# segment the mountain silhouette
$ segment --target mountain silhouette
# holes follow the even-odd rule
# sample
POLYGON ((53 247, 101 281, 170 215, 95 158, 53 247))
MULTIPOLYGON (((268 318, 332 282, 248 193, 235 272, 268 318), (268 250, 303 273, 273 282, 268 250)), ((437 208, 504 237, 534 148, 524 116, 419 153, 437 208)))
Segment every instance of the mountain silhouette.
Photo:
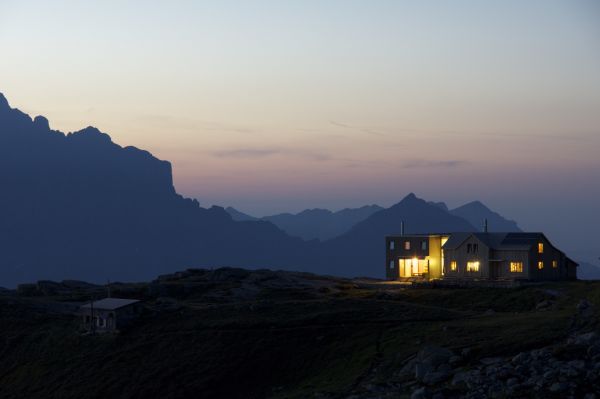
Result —
MULTIPOLYGON (((317 239, 324 241, 338 236, 346 232, 352 227, 359 222, 366 219, 374 213, 384 209, 377 205, 368 205, 358 208, 348 208, 335 212, 324 209, 308 209, 296 214, 289 213, 285 213, 262 217, 260 220, 269 221, 290 235, 295 237, 299 237, 305 240, 317 239)), ((233 219, 238 221, 251 220, 258 220, 258 219, 230 207, 225 210, 231 215, 233 219)))
POLYGON ((334 212, 323 210, 308 210, 284 219, 280 214, 261 221, 240 213, 215 206, 205 210, 196 200, 181 197, 173 186, 171 164, 135 147, 122 147, 114 143, 108 135, 93 127, 67 134, 51 129, 48 120, 40 115, 32 119, 26 114, 10 107, 5 97, 0 95, 0 286, 13 286, 18 283, 43 279, 59 280, 76 279, 102 283, 108 279, 132 281, 150 279, 157 275, 191 267, 212 267, 229 266, 307 271, 344 276, 384 277, 384 236, 399 232, 401 220, 405 222, 407 233, 474 231, 483 217, 487 217, 492 229, 500 229, 502 218, 484 206, 469 204, 449 213, 444 203, 429 203, 411 194, 395 205, 387 209, 371 206, 334 212), (300 239, 289 234, 307 238, 331 238, 324 241, 300 239))
POLYGON ((270 222, 276 225, 290 235, 300 237, 306 240, 314 239, 318 239, 322 241, 336 237, 344 233, 359 222, 366 219, 374 213, 384 209, 377 205, 369 205, 354 209, 348 208, 335 212, 324 209, 308 209, 296 214, 286 213, 263 217, 262 219, 270 222))
POLYGON ((50 129, 47 119, 40 117, 33 119, 17 109, 11 109, 4 96, 0 95, 0 240, 0 285, 11 286, 19 282, 41 279, 73 278, 92 281, 147 279, 158 274, 193 266, 235 265, 252 268, 263 267, 300 269, 302 259, 310 253, 312 244, 289 236, 269 222, 234 222, 226 211, 221 207, 201 208, 196 200, 183 198, 174 190, 170 163, 153 157, 149 152, 132 147, 122 147, 112 142, 109 136, 92 127, 66 134, 50 129))
POLYGON ((578 261, 579 265, 577 269, 577 278, 584 280, 600 280, 600 267, 596 265, 592 264, 588 262, 584 262, 578 261))
POLYGON ((255 221, 260 220, 260 219, 242 212, 232 207, 228 207, 224 209, 232 218, 235 221, 255 221))
POLYGON ((493 232, 518 232, 522 231, 514 221, 506 219, 497 213, 489 209, 489 208, 479 201, 473 201, 450 211, 451 214, 461 217, 469 222, 480 230, 483 230, 484 220, 487 220, 488 224, 488 231, 493 232))

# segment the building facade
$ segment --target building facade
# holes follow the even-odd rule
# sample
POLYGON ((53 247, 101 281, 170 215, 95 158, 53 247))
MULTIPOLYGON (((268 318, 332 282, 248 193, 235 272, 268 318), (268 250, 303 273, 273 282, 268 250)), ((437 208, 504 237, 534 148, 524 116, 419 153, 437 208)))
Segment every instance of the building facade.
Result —
POLYGON ((575 280, 577 264, 549 242, 543 233, 459 233, 445 234, 398 235, 386 237, 386 276, 388 280, 433 280, 437 279, 452 280, 515 280, 534 281, 575 280))

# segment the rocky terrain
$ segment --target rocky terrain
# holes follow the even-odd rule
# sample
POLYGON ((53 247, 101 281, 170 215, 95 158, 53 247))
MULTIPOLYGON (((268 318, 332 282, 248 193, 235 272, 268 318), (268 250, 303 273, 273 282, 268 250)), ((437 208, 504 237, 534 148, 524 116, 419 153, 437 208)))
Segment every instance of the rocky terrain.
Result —
MULTIPOLYGON (((517 353, 517 355, 474 358, 469 347, 456 351, 436 346, 426 346, 405 362, 404 366, 394 375, 394 382, 387 386, 367 385, 362 388, 370 394, 363 393, 351 397, 359 398, 370 397, 376 398, 395 397, 396 393, 412 390, 411 399, 473 398, 544 397, 593 399, 599 397, 600 387, 600 335, 594 331, 584 333, 574 333, 566 339, 555 344, 517 353)), ((578 306, 578 321, 583 321, 592 316, 593 311, 589 303, 583 299, 578 306)))
POLYGON ((161 276, 149 282, 94 285, 76 281, 43 281, 0 292, 0 384, 3 398, 85 398, 92 397, 141 398, 152 397, 175 398, 201 397, 208 398, 466 398, 594 398, 600 390, 600 341, 598 315, 600 300, 600 282, 579 282, 540 284, 516 288, 411 288, 401 284, 365 279, 343 279, 306 273, 222 268, 214 269, 192 269, 161 276), (111 296, 144 300, 145 313, 135 324, 117 334, 92 336, 82 333, 75 313, 81 302, 106 296, 110 288, 111 296))

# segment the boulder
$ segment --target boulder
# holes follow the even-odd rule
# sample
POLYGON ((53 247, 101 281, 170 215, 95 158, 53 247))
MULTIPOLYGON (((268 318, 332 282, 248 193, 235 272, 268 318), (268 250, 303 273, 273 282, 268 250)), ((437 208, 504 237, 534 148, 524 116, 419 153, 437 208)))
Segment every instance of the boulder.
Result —
POLYGON ((456 365, 460 363, 462 359, 460 356, 451 356, 448 361, 450 365, 456 365))
POLYGON ((586 300, 588 299, 583 298, 585 299, 580 300, 578 304, 577 305, 577 310, 581 312, 586 310, 591 307, 591 305, 589 301, 586 300))
POLYGON ((451 374, 449 372, 443 371, 431 371, 426 374, 423 378, 423 383, 427 384, 428 385, 434 385, 444 381, 450 378, 451 374))
POLYGON ((427 374, 433 370, 433 368, 430 363, 421 362, 417 362, 415 365, 415 378, 420 381, 422 381, 427 374))
POLYGON ((427 346, 420 351, 417 355, 417 361, 428 364, 435 368, 444 363, 448 363, 450 358, 454 356, 453 352, 450 350, 445 348, 434 346, 427 346))
POLYGON ((489 358, 484 358, 480 359, 480 362, 486 366, 491 365, 497 364, 503 362, 503 358, 499 357, 487 357, 489 358))
POLYGON ((506 385, 509 387, 513 387, 517 385, 518 385, 519 381, 516 377, 511 377, 513 378, 509 378, 506 382, 506 385))
POLYGON ((555 382, 549 387, 550 392, 554 392, 556 393, 560 392, 564 392, 568 390, 569 388, 569 384, 564 382, 555 382))
POLYGON ((511 359, 512 363, 519 364, 520 364, 528 360, 529 356, 527 353, 521 352, 520 353, 516 355, 511 359))
POLYGON ((545 300, 540 302, 536 305, 536 310, 547 310, 552 307, 553 303, 551 301, 545 300))
POLYGON ((416 389, 412 392, 412 393, 410 397, 412 399, 426 399, 427 397, 427 391, 425 387, 421 387, 416 389))
POLYGON ((452 379, 451 384, 455 386, 460 385, 466 383, 468 376, 466 372, 459 372, 455 374, 452 379))
POLYGON ((568 365, 569 366, 577 370, 584 370, 585 368, 585 362, 582 360, 572 360, 567 363, 568 365))
POLYGON ((568 341, 569 344, 578 345, 590 345, 598 339, 597 334, 594 332, 590 332, 588 333, 587 333, 576 335, 570 338, 568 341))

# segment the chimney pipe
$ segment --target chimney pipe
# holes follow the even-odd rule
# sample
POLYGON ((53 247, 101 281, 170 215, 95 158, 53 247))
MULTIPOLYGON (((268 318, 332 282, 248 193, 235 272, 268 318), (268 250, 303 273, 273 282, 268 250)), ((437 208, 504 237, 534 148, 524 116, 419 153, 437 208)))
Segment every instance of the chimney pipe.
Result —
POLYGON ((401 236, 404 236, 404 222, 402 219, 400 228, 401 236))
POLYGON ((484 232, 487 233, 488 233, 488 222, 487 218, 485 219, 484 220, 484 232))

